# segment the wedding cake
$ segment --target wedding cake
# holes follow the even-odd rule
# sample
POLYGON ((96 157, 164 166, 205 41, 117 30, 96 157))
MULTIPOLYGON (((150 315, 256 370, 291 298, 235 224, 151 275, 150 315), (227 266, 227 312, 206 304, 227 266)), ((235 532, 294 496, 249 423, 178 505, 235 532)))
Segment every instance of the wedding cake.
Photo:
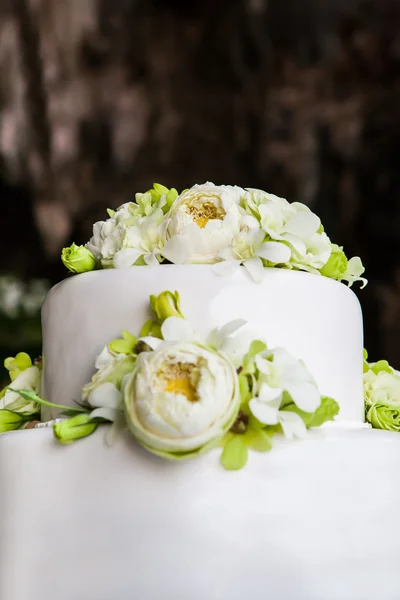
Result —
POLYGON ((342 248, 331 242, 317 216, 307 207, 258 190, 206 183, 179 193, 158 184, 108 215, 108 219, 95 224, 89 243, 64 249, 61 258, 72 274, 49 292, 42 308, 43 357, 34 361, 23 352, 4 361, 12 379, 0 396, 0 563, 0 598, 6 600, 181 600, 399 600, 400 527, 394 518, 400 501, 400 484, 396 476, 400 463, 400 374, 383 361, 368 363, 364 349, 361 307, 350 286, 357 282, 366 285, 359 257, 348 259, 342 248))

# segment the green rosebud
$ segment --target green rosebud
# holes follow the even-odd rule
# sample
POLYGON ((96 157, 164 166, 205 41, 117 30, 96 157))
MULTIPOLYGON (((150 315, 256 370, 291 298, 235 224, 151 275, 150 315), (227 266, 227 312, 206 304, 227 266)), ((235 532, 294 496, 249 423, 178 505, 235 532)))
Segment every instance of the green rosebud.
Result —
POLYGON ((367 420, 371 423, 374 428, 390 431, 400 432, 400 403, 391 403, 388 401, 387 403, 377 402, 370 407, 366 416, 367 420))
POLYGON ((157 296, 153 295, 150 296, 150 304, 151 308, 157 317, 162 324, 167 318, 174 316, 175 317, 184 318, 183 313, 182 315, 180 304, 180 300, 178 292, 173 293, 169 291, 165 291, 157 296))
POLYGON ((331 278, 336 280, 341 281, 343 277, 346 272, 348 265, 348 260, 346 256, 341 247, 337 246, 336 244, 332 244, 332 251, 330 256, 327 262, 320 270, 320 272, 323 276, 331 278))
POLYGON ((53 425, 54 437, 62 444, 70 444, 77 440, 91 435, 97 428, 98 424, 90 421, 90 415, 87 413, 82 413, 71 418, 60 422, 53 425))
POLYGON ((10 431, 18 429, 24 421, 24 417, 20 414, 6 409, 0 409, 0 433, 4 433, 10 431))
POLYGON ((81 273, 91 271, 96 268, 96 261, 94 255, 84 246, 78 246, 74 243, 68 248, 63 248, 61 258, 65 266, 73 273, 81 273))

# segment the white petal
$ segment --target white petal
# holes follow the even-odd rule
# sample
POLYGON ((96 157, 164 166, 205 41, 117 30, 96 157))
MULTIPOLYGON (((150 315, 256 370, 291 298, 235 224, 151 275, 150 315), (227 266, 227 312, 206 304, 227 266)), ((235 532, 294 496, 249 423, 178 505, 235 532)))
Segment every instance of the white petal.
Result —
POLYGON ((182 264, 186 262, 190 257, 189 241, 187 237, 182 235, 176 235, 169 239, 166 243, 162 251, 162 255, 168 260, 172 263, 177 264, 182 264))
POLYGON ((141 244, 142 238, 140 230, 140 228, 136 226, 131 226, 127 228, 126 233, 126 240, 131 247, 135 248, 141 244))
POLYGON ((313 384, 306 381, 295 381, 288 384, 284 383, 286 389, 290 395, 294 403, 302 410, 306 412, 312 413, 320 406, 321 398, 318 388, 313 384))
POLYGON ((282 398, 283 388, 272 387, 264 383, 261 386, 258 398, 259 398, 259 401, 272 407, 278 409, 280 405, 282 398))
POLYGON ((286 233, 281 236, 281 238, 290 244, 293 248, 299 255, 303 256, 306 254, 307 250, 306 244, 298 237, 289 233, 286 233))
POLYGON ((173 316, 166 319, 163 323, 161 327, 161 332, 164 340, 167 341, 183 342, 190 341, 194 341, 196 337, 194 329, 190 323, 185 319, 173 316))
POLYGON ((260 224, 258 220, 254 217, 250 215, 246 214, 246 215, 242 216, 240 223, 242 227, 247 227, 250 229, 259 228, 260 224))
POLYGON ((108 346, 106 346, 105 346, 100 354, 97 358, 95 364, 95 368, 99 370, 114 360, 115 356, 109 351, 108 346))
POLYGON ((111 426, 106 428, 105 439, 106 445, 109 447, 113 446, 117 441, 122 439, 122 435, 121 435, 126 428, 126 422, 125 417, 123 411, 119 411, 116 416, 111 426))
POLYGON ((249 349, 251 342, 258 337, 251 332, 247 332, 235 336, 229 337, 224 339, 219 348, 221 352, 228 356, 235 368, 239 368, 243 363, 243 359, 249 349))
POLYGON ((116 409, 120 408, 122 405, 122 395, 115 385, 110 382, 107 382, 100 385, 92 391, 89 395, 87 400, 89 404, 93 407, 102 407, 116 409))
POLYGON ((261 403, 258 398, 252 398, 249 403, 249 407, 253 415, 262 423, 269 425, 276 425, 278 422, 278 409, 266 404, 261 403))
POLYGON ((261 357, 258 353, 255 358, 255 363, 259 371, 264 374, 269 375, 270 375, 271 371, 273 367, 270 361, 266 360, 267 359, 262 356, 261 357))
POLYGON ((282 263, 289 261, 291 256, 291 251, 289 247, 282 243, 276 242, 265 242, 260 248, 257 252, 257 255, 269 261, 277 264, 282 263))
POLYGON ((224 276, 231 275, 236 272, 240 265, 240 260, 227 260, 223 260, 214 264, 212 269, 215 274, 219 276, 224 276))
POLYGON ((90 415, 91 418, 103 418, 111 422, 113 422, 117 419, 121 412, 120 410, 109 408, 97 408, 91 412, 90 415))
POLYGON ((293 215, 289 220, 286 225, 285 229, 287 232, 299 237, 304 238, 310 237, 312 235, 319 229, 321 222, 318 216, 310 211, 306 210, 305 211, 301 210, 293 215))
POLYGON ((145 254, 143 257, 146 264, 146 265, 155 267, 160 265, 160 264, 156 257, 153 253, 145 254))
POLYGON ((149 346, 152 350, 154 350, 160 346, 163 342, 164 341, 154 336, 145 336, 140 338, 137 340, 143 342, 149 346))
POLYGON ((258 256, 254 256, 243 263, 243 265, 253 280, 257 283, 261 282, 265 274, 264 267, 261 260, 258 256))
POLYGON ((237 319, 229 322, 220 328, 213 329, 208 337, 207 343, 219 349, 221 345, 225 340, 227 338, 244 326, 248 322, 243 319, 237 319))
POLYGON ((127 248, 120 250, 116 253, 114 257, 113 262, 115 268, 127 268, 132 266, 143 253, 143 250, 135 248, 127 248))
POLYGON ((293 412, 289 411, 279 411, 279 421, 282 427, 283 432, 285 436, 288 440, 292 440, 295 437, 303 439, 307 434, 306 426, 300 416, 293 412))

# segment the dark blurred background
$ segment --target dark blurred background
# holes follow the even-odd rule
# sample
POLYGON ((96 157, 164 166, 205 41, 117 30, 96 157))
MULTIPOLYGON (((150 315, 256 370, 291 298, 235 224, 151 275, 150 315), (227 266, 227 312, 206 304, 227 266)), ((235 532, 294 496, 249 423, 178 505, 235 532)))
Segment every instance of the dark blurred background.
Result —
POLYGON ((332 240, 344 246, 348 255, 361 255, 370 285, 358 294, 364 311, 366 344, 372 360, 384 356, 400 369, 400 0, 90 0, 0 0, 0 177, 2 204, 0 247, 0 272, 28 283, 16 302, 15 289, 5 287, 0 324, 0 350, 2 357, 22 349, 40 352, 39 308, 27 310, 25 296, 43 290, 67 275, 59 259, 62 247, 73 242, 84 243, 90 236, 93 222, 104 217, 106 207, 116 207, 157 182, 181 189, 206 180, 261 188, 309 205, 321 218, 332 240))

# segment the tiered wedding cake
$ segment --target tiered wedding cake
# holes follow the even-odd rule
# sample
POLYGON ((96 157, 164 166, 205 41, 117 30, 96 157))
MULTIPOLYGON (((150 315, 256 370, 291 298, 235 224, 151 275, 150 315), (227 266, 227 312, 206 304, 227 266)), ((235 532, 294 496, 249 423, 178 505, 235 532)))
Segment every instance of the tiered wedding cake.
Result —
POLYGON ((84 246, 64 249, 63 262, 75 274, 51 289, 43 307, 43 361, 32 362, 24 352, 6 361, 12 381, 0 398, 0 466, 0 599, 10 600, 300 600, 398 600, 399 592, 400 527, 394 518, 400 501, 400 434, 400 376, 383 361, 372 366, 363 359, 362 317, 358 300, 346 284, 362 279, 363 268, 358 257, 348 261, 342 249, 330 242, 318 218, 307 207, 255 190, 205 184, 178 194, 159 185, 109 215, 109 220, 95 224, 93 238, 84 246))

